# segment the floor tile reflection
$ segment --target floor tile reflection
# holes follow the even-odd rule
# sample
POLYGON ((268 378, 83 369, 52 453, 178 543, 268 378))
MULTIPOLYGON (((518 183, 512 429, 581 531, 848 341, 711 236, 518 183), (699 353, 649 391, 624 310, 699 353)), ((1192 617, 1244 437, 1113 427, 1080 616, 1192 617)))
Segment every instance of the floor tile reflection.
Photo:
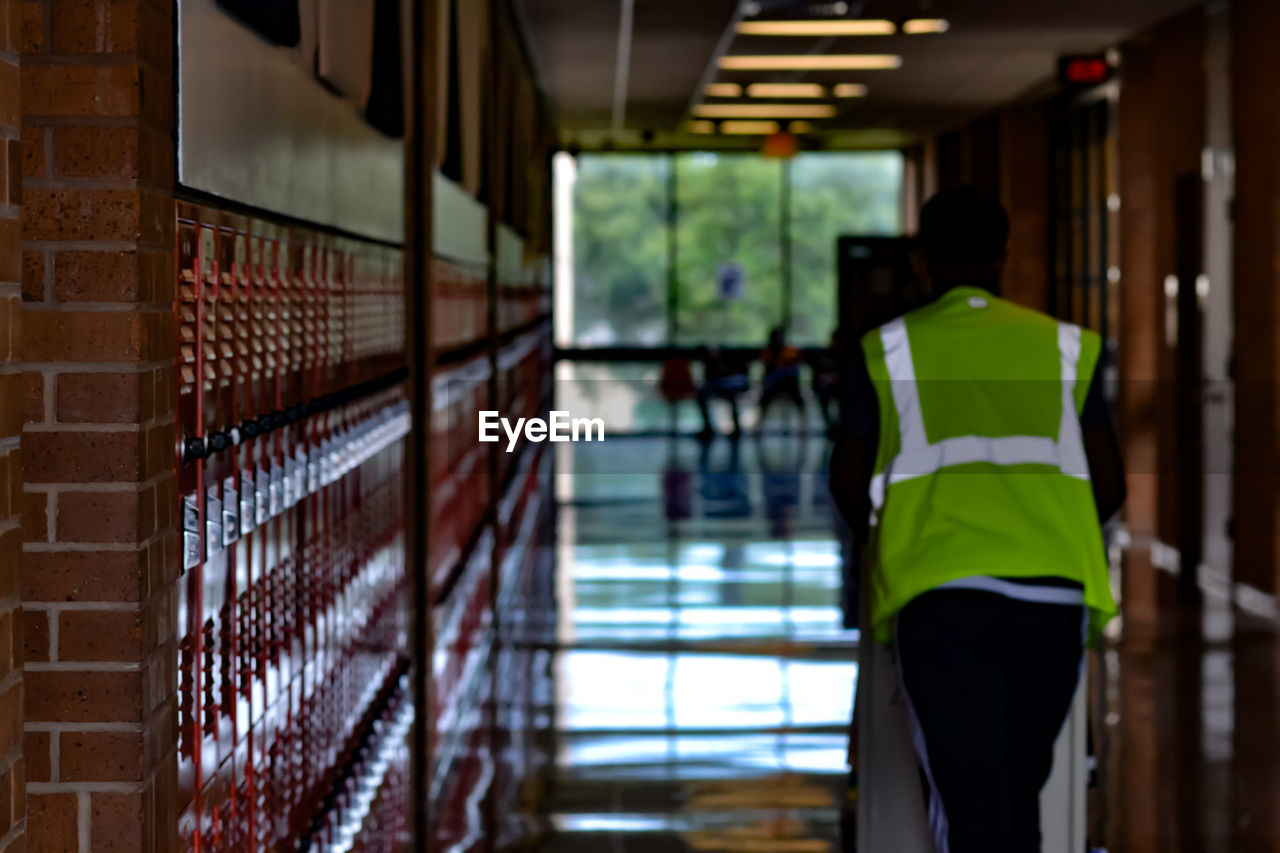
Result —
POLYGON ((706 446, 688 440, 630 439, 610 444, 610 453, 574 445, 559 460, 559 618, 556 665, 556 760, 547 851, 757 851, 835 852, 846 773, 847 733, 852 705, 856 632, 845 631, 841 600, 842 553, 826 500, 822 443, 783 436, 706 446))
MULTIPOLYGON (((547 853, 737 851, 835 853, 844 794, 847 732, 852 702, 856 632, 843 630, 850 603, 840 583, 845 552, 827 497, 823 442, 778 436, 766 440, 718 441, 708 448, 687 440, 611 438, 607 445, 562 447, 558 463, 558 624, 555 629, 554 772, 543 826, 547 853)), ((1100 654, 1091 655, 1098 785, 1088 792, 1090 842, 1112 853, 1280 853, 1280 655, 1273 596, 1257 602, 1223 580, 1206 583, 1203 607, 1179 609, 1175 577, 1128 552, 1117 585, 1156 577, 1158 613, 1129 618, 1100 654)))

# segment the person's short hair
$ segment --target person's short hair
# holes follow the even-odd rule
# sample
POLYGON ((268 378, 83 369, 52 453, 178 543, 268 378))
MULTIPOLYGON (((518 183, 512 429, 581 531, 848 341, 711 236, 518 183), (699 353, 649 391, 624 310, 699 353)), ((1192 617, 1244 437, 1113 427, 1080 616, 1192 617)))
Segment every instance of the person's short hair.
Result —
POLYGON ((920 214, 919 244, 929 264, 984 266, 1006 252, 1009 233, 1009 219, 1004 206, 996 199, 975 186, 961 186, 939 191, 924 206, 920 214))

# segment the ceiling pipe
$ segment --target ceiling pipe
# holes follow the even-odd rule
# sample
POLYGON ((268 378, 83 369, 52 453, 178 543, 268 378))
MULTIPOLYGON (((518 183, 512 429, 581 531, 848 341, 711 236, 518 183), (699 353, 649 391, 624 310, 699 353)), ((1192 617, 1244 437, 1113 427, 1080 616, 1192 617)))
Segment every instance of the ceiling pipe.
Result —
POLYGON ((621 5, 612 111, 612 131, 619 132, 624 129, 627 97, 628 93, 634 18, 634 0, 620 0, 621 5))

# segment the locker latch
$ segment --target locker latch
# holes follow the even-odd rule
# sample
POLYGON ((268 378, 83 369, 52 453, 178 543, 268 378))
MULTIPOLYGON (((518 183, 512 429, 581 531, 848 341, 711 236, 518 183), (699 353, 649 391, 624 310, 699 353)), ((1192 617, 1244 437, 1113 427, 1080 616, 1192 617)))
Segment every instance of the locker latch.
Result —
POLYGON ((240 481, 239 509, 240 517, 240 531, 242 535, 247 535, 253 531, 257 524, 257 491, 253 475, 248 473, 242 473, 240 481))
POLYGON ((272 461, 269 488, 269 504, 271 517, 276 517, 284 510, 284 487, 285 480, 283 467, 280 463, 272 461))
POLYGON ((222 512, 223 526, 223 547, 228 547, 238 541, 240 534, 240 528, 238 514, 239 497, 234 476, 228 476, 223 482, 222 512))
POLYGON ((259 468, 256 474, 255 495, 256 523, 260 525, 264 524, 271 518, 272 506, 268 496, 272 492, 270 473, 264 468, 259 468))
POLYGON ((321 464, 322 452, 320 447, 318 445, 311 447, 306 465, 307 481, 307 488, 308 494, 314 494, 318 492, 321 486, 321 464))
POLYGON ((223 519, 222 502, 220 498, 220 486, 214 485, 208 487, 206 491, 206 534, 205 538, 206 550, 206 560, 211 559, 224 550, 223 531, 223 519))
POLYGON ((293 473, 294 481, 293 485, 294 503, 300 502, 307 493, 307 470, 308 466, 306 450, 299 448, 295 451, 293 473))
POLYGON ((182 505, 183 545, 183 560, 184 570, 191 570, 201 563, 201 543, 198 494, 194 493, 183 497, 182 505))

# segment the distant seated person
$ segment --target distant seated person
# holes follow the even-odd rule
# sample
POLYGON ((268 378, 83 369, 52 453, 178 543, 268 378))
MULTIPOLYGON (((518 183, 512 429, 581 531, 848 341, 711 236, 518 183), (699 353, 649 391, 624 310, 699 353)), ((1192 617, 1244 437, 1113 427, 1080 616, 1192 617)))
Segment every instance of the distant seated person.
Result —
POLYGON ((685 359, 671 359, 663 362, 659 383, 659 393, 668 403, 672 404, 696 396, 697 385, 693 377, 690 360, 685 359))
POLYGON ((845 356, 841 330, 837 328, 832 333, 828 348, 817 355, 812 361, 813 371, 812 385, 824 424, 830 434, 834 432, 838 417, 843 360, 845 356))
POLYGON ((764 376, 759 405, 758 427, 762 430, 769 409, 779 399, 789 401, 799 413, 802 427, 804 423, 805 405, 800 386, 801 353, 786 343, 784 329, 777 327, 770 332, 768 344, 759 356, 764 368, 764 376))
POLYGON ((745 366, 716 347, 706 347, 703 352, 704 366, 704 380, 697 393, 697 399, 704 424, 700 437, 707 441, 716 434, 709 408, 710 400, 718 398, 729 403, 733 426, 732 437, 740 435, 740 419, 737 397, 748 390, 750 385, 745 366))

